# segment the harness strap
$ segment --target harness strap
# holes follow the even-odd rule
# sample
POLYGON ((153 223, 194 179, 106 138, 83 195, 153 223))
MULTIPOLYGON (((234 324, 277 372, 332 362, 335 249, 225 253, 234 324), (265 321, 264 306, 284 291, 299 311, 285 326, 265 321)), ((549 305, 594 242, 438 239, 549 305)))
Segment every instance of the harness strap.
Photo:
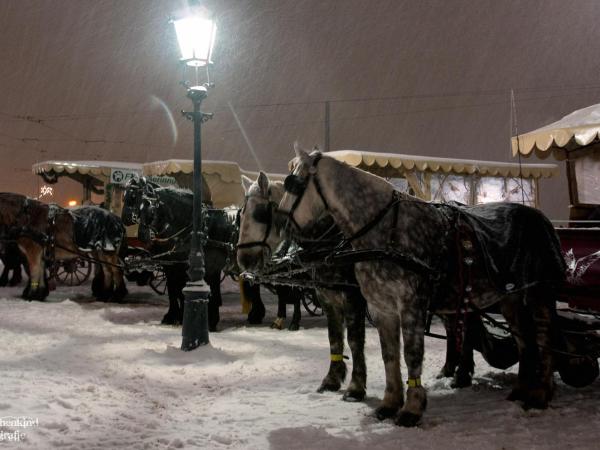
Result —
POLYGON ((152 240, 153 242, 164 243, 176 238, 181 234, 191 229, 193 225, 189 225, 185 227, 178 231, 174 234, 168 237, 164 238, 153 238, 152 240))
MULTIPOLYGON (((370 221, 362 227, 355 233, 351 236, 342 240, 338 247, 339 248, 343 247, 355 240, 363 236, 370 231, 385 217, 392 207, 395 207, 395 216, 397 221, 398 210, 398 206, 402 199, 399 195, 398 191, 393 190, 392 194, 392 198, 385 207, 381 209, 379 213, 370 221)), ((396 225, 394 222, 394 226, 396 225)))
POLYGON ((324 195, 320 184, 316 175, 316 167, 322 157, 322 153, 318 153, 313 160, 313 164, 311 168, 312 172, 309 172, 313 179, 315 186, 316 190, 324 204, 326 210, 330 209, 327 201, 324 195))

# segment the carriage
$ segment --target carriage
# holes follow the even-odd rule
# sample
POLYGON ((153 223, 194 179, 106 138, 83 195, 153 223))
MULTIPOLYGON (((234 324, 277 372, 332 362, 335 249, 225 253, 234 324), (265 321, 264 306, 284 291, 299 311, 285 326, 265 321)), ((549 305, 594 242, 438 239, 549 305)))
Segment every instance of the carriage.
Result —
POLYGON ((568 303, 571 308, 582 310, 590 310, 600 313, 600 131, 600 103, 580 110, 575 111, 556 122, 536 130, 512 138, 512 151, 515 156, 520 155, 527 157, 533 155, 543 159, 551 156, 560 161, 565 161, 570 203, 569 208, 569 221, 555 221, 568 267, 568 280, 560 294, 562 300, 568 303))
MULTIPOLYGON (((39 175, 46 183, 55 184, 63 177, 82 185, 82 192, 81 197, 77 203, 83 205, 98 204, 119 216, 122 208, 122 196, 124 187, 127 181, 142 174, 142 165, 138 163, 107 161, 68 161, 52 160, 37 163, 32 166, 33 173, 39 175)), ((50 271, 56 280, 60 283, 73 286, 81 284, 88 280, 92 271, 93 262, 86 258, 78 257, 70 260, 56 261, 50 271)), ((126 227, 128 246, 134 248, 141 247, 137 239, 137 227, 126 227)))

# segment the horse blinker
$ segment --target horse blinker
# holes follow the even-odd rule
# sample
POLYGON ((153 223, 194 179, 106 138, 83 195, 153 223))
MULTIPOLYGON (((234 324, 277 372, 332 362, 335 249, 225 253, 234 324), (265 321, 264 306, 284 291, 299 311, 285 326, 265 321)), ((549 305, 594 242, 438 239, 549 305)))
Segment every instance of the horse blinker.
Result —
POLYGON ((261 224, 270 224, 272 221, 272 209, 270 204, 257 204, 252 214, 252 218, 257 222, 261 224))
POLYGON ((307 180, 303 179, 297 175, 291 174, 285 178, 284 183, 284 189, 292 195, 299 196, 303 194, 307 186, 307 180))

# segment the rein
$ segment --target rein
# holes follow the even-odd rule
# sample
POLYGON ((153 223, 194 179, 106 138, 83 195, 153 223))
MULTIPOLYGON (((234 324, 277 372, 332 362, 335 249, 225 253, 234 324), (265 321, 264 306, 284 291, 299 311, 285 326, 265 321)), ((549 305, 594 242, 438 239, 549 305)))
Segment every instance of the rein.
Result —
POLYGON ((154 242, 161 243, 167 243, 172 240, 177 238, 182 234, 187 231, 189 231, 193 228, 191 224, 187 226, 186 226, 172 235, 168 237, 164 238, 154 238, 150 239, 154 242))

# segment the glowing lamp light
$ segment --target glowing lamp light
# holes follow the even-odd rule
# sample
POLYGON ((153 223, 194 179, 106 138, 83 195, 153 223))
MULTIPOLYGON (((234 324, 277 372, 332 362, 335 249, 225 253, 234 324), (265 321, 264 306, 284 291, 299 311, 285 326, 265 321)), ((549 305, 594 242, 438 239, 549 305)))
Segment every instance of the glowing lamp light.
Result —
POLYGON ((188 66, 202 67, 212 63, 211 59, 216 32, 216 26, 214 21, 199 15, 195 15, 173 20, 174 25, 181 53, 181 61, 185 62, 188 66))
POLYGON ((77 201, 75 200, 69 200, 68 202, 68 206, 71 207, 73 207, 77 205, 77 201))

